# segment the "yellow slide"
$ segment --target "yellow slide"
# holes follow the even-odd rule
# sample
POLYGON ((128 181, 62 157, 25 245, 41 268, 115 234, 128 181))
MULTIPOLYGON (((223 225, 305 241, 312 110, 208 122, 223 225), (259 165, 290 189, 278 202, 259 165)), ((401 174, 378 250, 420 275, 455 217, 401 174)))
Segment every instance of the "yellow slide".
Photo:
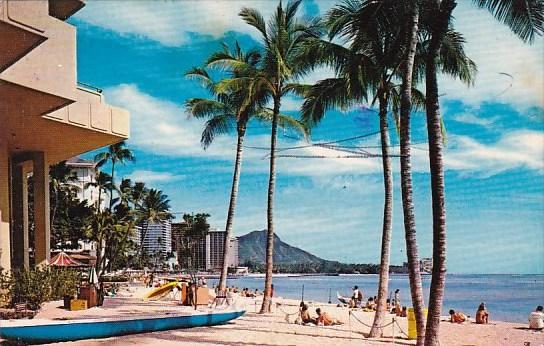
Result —
POLYGON ((160 299, 162 298, 169 293, 178 285, 178 281, 174 281, 165 284, 151 291, 144 296, 143 299, 146 300, 160 299))

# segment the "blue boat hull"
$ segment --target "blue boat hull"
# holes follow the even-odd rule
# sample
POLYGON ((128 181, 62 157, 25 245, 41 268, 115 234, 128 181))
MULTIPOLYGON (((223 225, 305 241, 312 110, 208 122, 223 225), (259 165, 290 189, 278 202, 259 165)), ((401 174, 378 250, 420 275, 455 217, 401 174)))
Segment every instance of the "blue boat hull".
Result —
POLYGON ((41 343, 71 341, 86 339, 104 338, 130 334, 168 330, 175 329, 217 325, 230 321, 243 315, 246 311, 231 311, 227 312, 202 314, 159 317, 107 320, 103 321, 97 320, 73 320, 68 322, 37 325, 13 326, 9 326, 9 322, 2 324, 0 328, 0 337, 7 340, 13 340, 22 341, 28 343, 41 343))

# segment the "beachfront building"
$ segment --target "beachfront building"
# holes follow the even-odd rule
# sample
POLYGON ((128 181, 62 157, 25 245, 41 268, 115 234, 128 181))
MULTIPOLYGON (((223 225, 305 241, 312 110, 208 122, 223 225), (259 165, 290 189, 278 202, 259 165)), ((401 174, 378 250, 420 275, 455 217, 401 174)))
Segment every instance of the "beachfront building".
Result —
POLYGON ((420 261, 420 272, 425 273, 430 273, 432 272, 433 264, 433 259, 431 258, 422 258, 420 261))
POLYGON ((139 239, 142 244, 147 254, 151 255, 160 253, 165 254, 172 252, 171 241, 171 220, 163 220, 165 221, 153 222, 148 223, 146 220, 139 228, 140 232, 139 239))
POLYGON ((224 247, 226 232, 222 230, 218 229, 210 229, 207 236, 207 247, 206 270, 214 270, 221 269, 223 260, 224 252, 224 247))
MULTIPOLYGON (((226 231, 215 228, 210 229, 206 237, 196 240, 193 250, 191 255, 178 255, 180 266, 185 269, 190 266, 190 261, 194 260, 194 269, 210 271, 218 271, 221 269, 224 255, 224 247, 226 231)), ((193 241, 183 234, 187 224, 182 222, 173 224, 172 229, 173 238, 172 243, 176 245, 172 248, 177 251, 181 251, 181 242, 184 241, 187 243, 193 241)), ((228 267, 237 267, 239 263, 238 256, 238 238, 231 238, 229 242, 229 248, 228 267)))
POLYGON ((236 238, 230 238, 229 243, 228 265, 229 268, 235 268, 239 266, 239 241, 238 237, 234 237, 236 238))
POLYGON ((69 181, 68 183, 77 187, 77 196, 80 201, 86 201, 89 206, 97 205, 99 194, 98 187, 89 185, 87 184, 95 182, 97 173, 96 163, 94 161, 83 159, 78 156, 67 159, 66 166, 70 168, 76 178, 76 181, 69 181))
POLYGON ((129 115, 127 111, 107 105, 100 89, 82 85, 77 81, 76 50, 76 28, 64 21, 85 5, 81 0, 47 1, 22 1, 0 0, 0 130, 0 265, 3 269, 30 267, 30 251, 34 254, 34 264, 39 265, 48 263, 50 256, 49 166, 85 152, 126 139, 129 135, 129 115), (29 248, 27 177, 33 173, 34 250, 29 248))

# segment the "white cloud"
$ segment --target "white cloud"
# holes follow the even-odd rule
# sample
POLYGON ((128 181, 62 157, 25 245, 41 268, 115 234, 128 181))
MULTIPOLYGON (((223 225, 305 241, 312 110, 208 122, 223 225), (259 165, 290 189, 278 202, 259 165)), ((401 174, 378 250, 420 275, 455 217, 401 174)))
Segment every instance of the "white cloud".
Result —
POLYGON ((484 126, 487 126, 493 124, 497 118, 496 117, 490 118, 483 118, 479 117, 472 113, 462 113, 457 115, 453 118, 453 119, 459 122, 484 126))
MULTIPOLYGON (((200 144, 200 137, 203 126, 203 121, 188 118, 181 106, 174 103, 156 98, 142 92, 135 85, 120 85, 105 91, 111 102, 127 109, 131 112, 132 135, 129 143, 143 150, 159 155, 178 157, 194 157, 234 161, 235 145, 235 136, 218 136, 210 147, 204 152, 200 144)), ((444 152, 446 170, 485 173, 491 175, 511 168, 523 168, 544 172, 544 132, 524 129, 505 133, 496 143, 483 144, 470 137, 449 134, 449 143, 444 152)), ((321 146, 311 145, 303 141, 284 140, 280 135, 279 147, 302 146, 296 150, 279 151, 278 170, 282 174, 313 177, 315 178, 346 174, 369 174, 381 172, 382 167, 381 158, 341 158, 354 154, 342 152, 321 146), (326 158, 301 158, 281 157, 281 155, 320 157, 326 158)), ((257 150, 246 148, 244 155, 244 172, 265 173, 268 169, 267 150, 257 150)), ((424 145, 412 150, 413 172, 428 172, 428 154, 424 145)), ((267 148, 270 142, 267 134, 246 136, 246 145, 267 148)), ((361 142, 353 142, 352 145, 378 145, 380 136, 376 135, 361 142)), ((393 169, 398 172, 398 158, 392 157, 393 169)), ((173 178, 167 175, 154 175, 156 180, 173 178)), ((379 149, 367 149, 374 154, 380 154, 379 149)), ((398 148, 394 148, 391 154, 398 154, 398 148)), ((472 117, 464 115, 468 120, 476 121, 472 117)))
POLYGON ((147 170, 135 170, 130 174, 130 178, 134 181, 142 181, 147 183, 166 182, 172 182, 181 180, 185 179, 183 175, 175 175, 168 172, 159 172, 147 170))
POLYGON ((223 36, 225 32, 232 31, 247 33, 255 37, 259 37, 258 31, 247 25, 238 15, 239 11, 244 7, 258 8, 265 19, 270 17, 277 5, 277 1, 261 0, 252 0, 240 1, 236 0, 226 1, 201 0, 171 1, 99 1, 95 0, 87 3, 85 8, 78 13, 76 17, 88 23, 124 34, 133 34, 157 41, 166 46, 179 46, 190 42, 190 33, 197 33, 218 38, 223 36))
POLYGON ((195 119, 188 118, 182 106, 169 101, 162 100, 142 92, 134 85, 124 84, 105 90, 106 95, 113 103, 130 111, 131 117, 131 130, 132 134, 130 140, 131 144, 159 155, 182 156, 200 156, 204 155, 214 158, 231 158, 235 145, 235 140, 229 136, 218 136, 206 151, 200 146, 200 138, 203 127, 203 121, 195 119))
POLYGON ((465 136, 456 136, 452 138, 451 149, 447 150, 445 157, 445 162, 447 169, 451 169, 463 171, 479 172, 488 175, 492 175, 509 169, 518 168, 523 168, 544 173, 544 132, 528 130, 518 130, 505 134, 494 144, 486 145, 478 142, 472 138, 465 136))
POLYGON ((486 10, 480 10, 468 1, 460 3, 454 13, 456 17, 455 24, 456 29, 464 35, 467 41, 465 48, 468 56, 476 62, 479 69, 474 87, 468 88, 458 81, 453 81, 447 77, 441 78, 440 85, 441 92, 446 93, 445 98, 461 100, 465 103, 471 105, 477 105, 485 101, 501 102, 511 104, 522 109, 531 106, 537 106, 544 107, 544 39, 538 38, 532 46, 521 42, 516 36, 510 32, 509 28, 495 20, 486 10))

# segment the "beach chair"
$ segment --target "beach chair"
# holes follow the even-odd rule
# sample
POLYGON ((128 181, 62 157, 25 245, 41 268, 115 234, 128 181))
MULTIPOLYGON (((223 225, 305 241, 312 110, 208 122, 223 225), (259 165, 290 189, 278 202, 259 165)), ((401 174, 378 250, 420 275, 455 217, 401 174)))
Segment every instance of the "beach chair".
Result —
POLYGON ((29 310, 27 307, 27 302, 20 302, 14 304, 14 310, 17 316, 19 314, 24 317, 33 317, 35 313, 33 310, 29 310))

